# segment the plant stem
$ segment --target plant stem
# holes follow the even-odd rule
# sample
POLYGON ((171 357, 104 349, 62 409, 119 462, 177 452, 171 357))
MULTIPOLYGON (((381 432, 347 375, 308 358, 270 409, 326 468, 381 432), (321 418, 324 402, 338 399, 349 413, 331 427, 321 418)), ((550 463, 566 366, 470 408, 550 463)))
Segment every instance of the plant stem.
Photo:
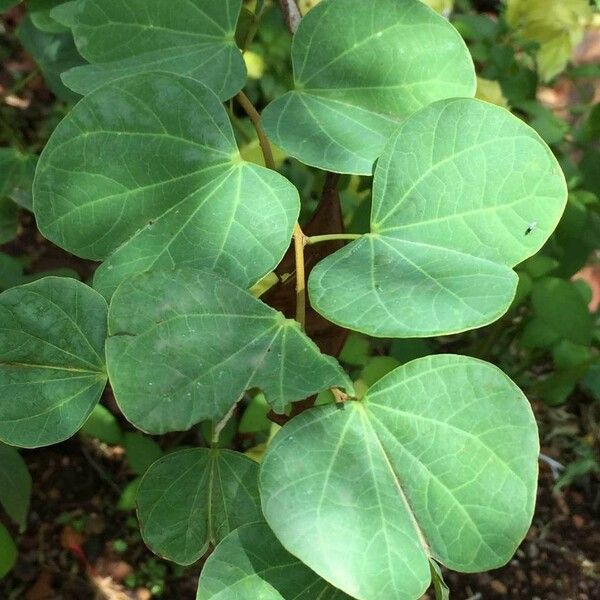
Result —
MULTIPOLYGON (((296 273, 296 319, 303 330, 305 329, 306 315, 305 267, 304 253, 304 249, 307 239, 298 222, 295 223, 293 236, 295 253, 296 273)), ((256 131, 265 162, 265 166, 276 171, 276 167, 270 143, 262 127, 260 115, 248 97, 241 90, 236 97, 242 107, 252 122, 256 131)))
POLYGON ((305 269, 304 250, 307 238, 297 222, 294 228, 294 234, 293 234, 295 254, 296 272, 296 319, 304 331, 306 320, 306 295, 305 282, 306 278, 305 269))
POLYGON ((306 245, 311 245, 323 242, 342 240, 355 240, 363 237, 363 234, 341 233, 337 233, 333 234, 321 235, 306 237, 306 245))
POLYGON ((237 94, 236 98, 250 119, 256 131, 261 149, 263 154, 266 166, 272 170, 276 170, 276 166, 269 141, 262 127, 260 115, 250 100, 242 90, 237 94))
POLYGON ((220 435, 223 430, 232 416, 235 412, 237 408, 237 403, 235 403, 221 421, 217 423, 213 423, 211 446, 213 448, 218 448, 219 441, 220 435))

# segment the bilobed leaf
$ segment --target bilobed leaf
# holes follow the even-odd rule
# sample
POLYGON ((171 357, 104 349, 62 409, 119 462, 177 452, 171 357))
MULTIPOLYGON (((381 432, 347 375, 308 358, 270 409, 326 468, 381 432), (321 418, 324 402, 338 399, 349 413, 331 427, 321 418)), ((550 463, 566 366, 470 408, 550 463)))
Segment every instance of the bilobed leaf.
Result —
POLYGON ((554 230, 566 205, 566 184, 556 159, 534 131, 504 109, 474 99, 458 99, 436 102, 406 120, 381 155, 375 172, 370 232, 329 257, 314 268, 309 279, 310 302, 323 316, 342 326, 380 337, 424 337, 459 332, 493 322, 507 310, 514 296, 518 277, 511 268, 539 250, 554 230))
POLYGON ((184 565, 197 561, 208 549, 209 544, 215 545, 238 526, 262 520, 258 490, 258 465, 242 454, 227 450, 199 448, 179 451, 168 455, 153 464, 142 479, 137 495, 138 513, 143 538, 150 548, 159 555, 184 565))
POLYGON ((302 21, 293 41, 292 56, 296 88, 270 104, 263 114, 264 126, 269 136, 276 145, 304 163, 331 171, 370 175, 375 161, 389 138, 403 119, 430 103, 443 98, 473 96, 475 91, 474 68, 468 50, 456 30, 444 19, 418 0, 370 0, 327 0, 312 9, 302 21))
POLYGON ((92 64, 71 70, 62 77, 67 86, 78 93, 85 95, 104 84, 133 74, 159 72, 165 72, 188 76, 206 85, 223 100, 230 98, 243 87, 246 76, 244 62, 234 40, 236 25, 242 4, 242 0, 171 0, 167 2, 160 0, 80 0, 76 7, 72 28, 79 53, 92 64))
POLYGON ((39 447, 59 442, 73 435, 83 424, 96 404, 105 386, 104 349, 107 309, 104 299, 92 289, 74 279, 48 277, 30 284, 9 289, 0 295, 0 440, 9 444, 24 447, 39 447))
POLYGON ((21 530, 25 529, 31 494, 32 480, 25 462, 16 449, 0 443, 0 504, 12 520, 18 525, 21 530))
POLYGON ((284 549, 268 526, 263 523, 254 523, 240 527, 228 535, 217 547, 205 563, 199 582, 197 600, 351 600, 348 596, 319 577, 298 559, 291 555, 284 549))
POLYGON ((268 523, 286 549, 331 583, 359 600, 417 600, 431 583, 430 558, 456 571, 473 572, 499 567, 510 559, 531 523, 535 499, 539 445, 535 421, 527 399, 507 376, 490 364, 470 358, 451 355, 438 355, 412 361, 384 377, 370 389, 362 402, 346 402, 343 411, 334 406, 321 406, 301 414, 283 427, 269 447, 260 470, 260 487, 263 510, 268 523))
POLYGON ((106 350, 109 376, 118 403, 125 416, 138 428, 150 433, 184 430, 205 419, 219 421, 241 397, 246 389, 261 388, 267 400, 277 412, 283 412, 287 404, 334 386, 352 389, 347 376, 333 358, 321 354, 315 344, 303 334, 295 321, 288 319, 227 280, 208 272, 189 270, 154 271, 136 276, 119 287, 111 302, 109 316, 109 337, 106 350))
POLYGON ((249 287, 278 264, 289 245, 293 226, 299 211, 299 195, 293 185, 277 173, 241 160, 230 123, 220 100, 203 85, 191 79, 174 75, 154 73, 131 77, 107 85, 85 97, 58 126, 41 156, 34 185, 34 206, 38 224, 45 236, 74 254, 91 259, 107 259, 95 274, 94 287, 108 298, 120 282, 145 270, 178 267, 206 268, 221 273, 243 287, 249 287))

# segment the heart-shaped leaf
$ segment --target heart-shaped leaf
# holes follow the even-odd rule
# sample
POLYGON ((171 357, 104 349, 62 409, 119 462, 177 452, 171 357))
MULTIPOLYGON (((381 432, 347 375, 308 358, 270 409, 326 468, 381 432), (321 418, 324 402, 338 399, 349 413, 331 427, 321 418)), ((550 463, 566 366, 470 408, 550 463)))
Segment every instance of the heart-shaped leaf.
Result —
POLYGON ((167 74, 146 74, 111 83, 85 97, 58 126, 40 158, 34 188, 34 206, 39 227, 45 236, 71 252, 90 259, 107 259, 96 273, 94 286, 108 298, 120 282, 137 273, 153 268, 200 267, 220 272, 244 288, 251 285, 276 266, 287 249, 299 210, 298 192, 289 181, 272 171, 241 160, 230 122, 218 98, 203 85, 188 78, 167 74))
POLYGON ((555 157, 534 131, 504 109, 471 98, 436 102, 406 120, 383 152, 375 172, 370 233, 323 260, 312 272, 309 283, 311 303, 320 313, 337 324, 375 336, 422 337, 459 332, 495 321, 510 307, 519 278, 511 268, 539 250, 555 228, 566 204, 567 194, 564 178, 555 157))
POLYGON ((21 531, 25 529, 31 494, 32 480, 26 464, 22 457, 16 449, 0 443, 0 504, 9 516, 19 527, 21 531))
POLYGON ((234 39, 237 20, 241 10, 242 0, 151 0, 79 0, 75 9, 72 28, 78 50, 92 65, 73 68, 62 77, 66 85, 78 93, 85 95, 104 84, 130 75, 154 72, 165 72, 188 76, 204 84, 211 89, 223 100, 230 98, 243 87, 246 77, 244 61, 234 39))
POLYGON ((303 334, 298 325, 228 281, 208 272, 181 270, 167 272, 155 271, 139 275, 123 283, 112 298, 109 314, 109 338, 107 342, 107 362, 110 379, 118 404, 127 418, 140 429, 152 433, 185 430, 204 419, 216 421, 223 417, 249 388, 261 388, 272 407, 278 412, 283 412, 287 404, 335 386, 352 389, 348 377, 333 358, 321 354, 315 344, 303 334))
POLYGON ((399 123, 410 114, 439 99, 474 95, 476 83, 473 64, 462 38, 448 22, 418 0, 327 0, 319 4, 304 17, 294 38, 292 50, 295 90, 272 102, 263 113, 264 128, 275 144, 304 163, 335 172, 371 175, 374 162, 399 123))
POLYGON ((68 438, 81 427, 97 403, 106 383, 104 356, 107 310, 106 302, 99 294, 79 281, 67 278, 48 277, 27 285, 12 288, 0 294, 0 440, 12 445, 31 448, 53 444, 68 438))
POLYGON ((144 541, 157 554, 183 565, 191 564, 203 556, 210 544, 216 545, 236 527, 261 520, 262 516, 258 491, 258 465, 242 454, 227 450, 201 448, 185 450, 170 454, 154 463, 145 474, 140 485, 137 498, 138 516, 144 541))
POLYGON ((286 551, 266 524, 262 523, 254 523, 240 527, 228 535, 217 547, 205 563, 199 582, 197 600, 351 600, 348 596, 319 577, 305 565, 286 551))
POLYGON ((372 386, 362 402, 346 402, 344 411, 334 406, 324 406, 305 412, 284 426, 269 447, 261 467, 260 487, 264 517, 286 549, 327 580, 359 600, 417 600, 431 583, 429 559, 434 559, 452 569, 469 573, 499 567, 510 559, 531 523, 535 499, 539 445, 534 417, 527 400, 511 380, 493 365, 467 357, 441 355, 419 359, 397 369, 372 386))

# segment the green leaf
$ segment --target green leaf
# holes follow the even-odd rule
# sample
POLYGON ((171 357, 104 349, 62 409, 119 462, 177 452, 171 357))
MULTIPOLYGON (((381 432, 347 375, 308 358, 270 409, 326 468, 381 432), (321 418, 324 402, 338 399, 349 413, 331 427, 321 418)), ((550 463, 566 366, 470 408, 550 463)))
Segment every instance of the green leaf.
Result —
MULTIPOLYGON (((205 563, 199 582, 197 600, 351 600, 348 596, 330 585, 284 549, 268 526, 263 523, 252 523, 238 528, 227 536, 217 547, 205 563)), ((345 560, 342 555, 339 560, 345 560)))
POLYGON ((159 445, 148 436, 138 433, 126 433, 124 437, 124 444, 127 460, 132 471, 137 475, 143 475, 149 469, 152 464, 163 456, 163 452, 159 445))
POLYGON ((103 443, 111 445, 120 445, 123 441, 123 433, 114 415, 106 408, 98 403, 94 408, 89 417, 82 427, 80 432, 92 437, 96 438, 103 443))
POLYGON ((557 406, 567 401, 569 397, 573 392, 577 384, 586 374, 586 366, 578 366, 570 369, 553 373, 545 379, 537 384, 534 389, 541 397, 546 405, 557 406))
POLYGON ((23 264, 17 259, 8 255, 0 253, 0 292, 1 292, 9 288, 23 283, 23 264))
POLYGON ((25 528, 29 509, 32 485, 32 480, 25 462, 17 450, 11 447, 0 444, 0 504, 9 516, 19 527, 22 532, 25 528))
POLYGON ((123 490, 117 504, 117 509, 121 511, 133 511, 136 507, 137 495, 142 479, 140 475, 127 484, 123 490))
POLYGON ((28 154, 24 154, 12 148, 0 148, 0 198, 10 198, 20 206, 29 210, 32 210, 32 186, 37 160, 37 156, 28 154))
POLYGON ((430 561, 430 566, 433 585, 434 591, 436 596, 436 600, 450 600, 450 592, 448 587, 443 578, 443 575, 439 566, 435 561, 430 561))
POLYGON ((418 358, 425 357, 433 352, 433 347, 428 341, 420 339, 395 339, 390 346, 390 355, 402 364, 409 362, 418 358))
POLYGON ((211 543, 216 544, 238 526, 260 520, 261 515, 257 481, 258 465, 250 459, 234 451, 201 448, 186 450, 170 454, 153 464, 144 477, 138 492, 138 515, 144 540, 153 551, 163 557, 183 565, 191 564, 203 556, 211 543))
POLYGON ((78 8, 78 0, 63 1, 62 2, 50 10, 50 17, 70 30, 75 24, 75 18, 78 8))
POLYGON ((374 356, 376 357, 371 357, 360 373, 360 379, 365 383, 367 387, 371 386, 387 374, 392 371, 400 365, 400 362, 395 358, 391 356, 374 356))
POLYGON ((12 569, 17 559, 17 548, 7 529, 0 522, 0 580, 12 569))
POLYGON ((264 394, 260 393, 253 396, 243 414, 239 426, 239 433, 244 434, 253 434, 265 431, 269 432, 272 423, 267 416, 270 408, 264 394))
POLYGON ((269 136, 276 145, 304 163, 330 171, 371 175, 374 163, 396 126, 410 114, 439 99, 474 95, 476 83, 473 64, 466 46, 456 30, 443 18, 417 0, 370 0, 329 0, 319 4, 304 17, 294 38, 292 49, 295 89, 270 104, 263 113, 264 126, 269 136))
POLYGON ((0 12, 4 12, 11 8, 17 4, 18 4, 20 0, 0 0, 0 12))
POLYGON ((66 31, 67 29, 64 25, 53 18, 51 11, 62 4, 65 0, 28 0, 28 12, 32 22, 37 28, 44 32, 51 33, 61 33, 66 31))
POLYGON ((26 264, 26 260, 18 259, 8 255, 0 253, 0 292, 12 287, 32 282, 50 275, 62 277, 69 277, 77 279, 79 275, 74 271, 68 268, 62 268, 30 274, 24 274, 24 268, 26 264))
POLYGON ((0 244, 6 243, 14 239, 17 234, 19 225, 17 205, 9 199, 0 197, 0 244))
POLYGON ((354 332, 350 332, 340 354, 340 361, 349 365, 362 367, 368 362, 371 349, 369 340, 363 336, 354 332))
POLYGON ((42 31, 35 27, 28 16, 21 24, 17 32, 17 36, 25 48, 32 56, 39 67, 49 88, 59 98, 68 102, 74 102, 80 99, 80 95, 70 90, 62 83, 61 74, 75 66, 80 65, 83 61, 75 46, 71 32, 58 33, 54 34, 42 31))
POLYGON ((549 347, 558 342, 567 340, 576 344, 589 345, 591 341, 593 320, 586 303, 577 289, 571 282, 556 278, 548 277, 535 282, 532 291, 532 306, 534 313, 534 318, 525 326, 520 343, 530 348, 549 347))
POLYGON ((184 430, 205 419, 220 421, 248 388, 261 388, 273 409, 281 413, 288 403, 305 398, 324 389, 336 386, 352 389, 347 376, 333 358, 321 354, 315 344, 302 333, 298 325, 228 281, 208 272, 182 270, 171 272, 155 271, 137 276, 121 285, 112 299, 109 314, 109 337, 106 348, 108 370, 113 391, 123 413, 136 427, 150 433, 184 430))
POLYGON ((104 348, 107 308, 104 299, 90 288, 74 279, 48 277, 30 284, 10 289, 0 294, 0 440, 12 445, 31 448, 53 444, 68 438, 80 428, 94 408, 105 386, 104 348))
POLYGON ((228 117, 218 98, 200 83, 168 73, 135 76, 108 85, 88 95, 68 115, 53 134, 40 159, 34 187, 35 214, 44 236, 78 256, 107 260, 95 274, 94 287, 108 297, 121 281, 146 270, 179 267, 207 268, 223 274, 243 287, 249 287, 278 264, 288 247, 299 209, 298 193, 291 183, 275 172, 241 160, 228 117), (107 156, 118 156, 120 160, 107 160, 107 156))
POLYGON ((217 427, 221 425, 219 422, 215 422, 208 420, 202 422, 200 428, 201 433, 207 445, 213 446, 219 448, 227 448, 231 446, 238 431, 238 423, 236 418, 232 417, 233 418, 227 418, 225 425, 217 431, 217 427))
POLYGON ((417 600, 431 583, 430 558, 456 571, 475 572, 498 567, 508 562, 530 525, 535 502, 539 445, 536 425, 529 403, 512 381, 493 365, 467 357, 441 355, 415 360, 387 375, 371 388, 362 402, 346 402, 344 410, 326 405, 303 413, 284 426, 269 447, 260 470, 260 490, 265 518, 286 549, 323 577, 358 600, 417 600))
POLYGON ((375 173, 370 233, 323 260, 311 273, 309 288, 312 306, 326 318, 342 326, 380 337, 424 337, 460 332, 493 322, 507 311, 514 297, 518 279, 512 267, 538 251, 555 228, 566 204, 566 186, 557 161, 536 133, 504 109, 471 98, 436 102, 406 120, 380 157, 375 173))
POLYGON ((64 75, 63 79, 66 85, 78 93, 85 95, 104 84, 133 74, 165 72, 188 76, 208 86, 223 100, 229 99, 243 87, 246 77, 245 65, 234 39, 237 20, 241 9, 242 0, 188 0, 175 3, 159 0, 81 0, 77 5, 72 28, 79 53, 92 65, 75 68, 64 75))
POLYGON ((600 401, 600 364, 596 363, 589 368, 582 382, 584 387, 592 396, 595 400, 600 401))
POLYGON ((533 256, 519 266, 519 270, 525 271, 532 279, 537 279, 545 276, 556 270, 561 264, 555 259, 541 254, 533 256))
POLYGON ((583 365, 588 366, 592 362, 594 355, 592 348, 584 345, 575 344, 567 340, 561 340, 552 350, 552 357, 556 367, 560 369, 569 369, 583 365))
POLYGON ((516 293, 511 306, 514 309, 521 305, 529 296, 531 292, 533 285, 533 281, 529 274, 521 272, 518 272, 518 283, 516 293))

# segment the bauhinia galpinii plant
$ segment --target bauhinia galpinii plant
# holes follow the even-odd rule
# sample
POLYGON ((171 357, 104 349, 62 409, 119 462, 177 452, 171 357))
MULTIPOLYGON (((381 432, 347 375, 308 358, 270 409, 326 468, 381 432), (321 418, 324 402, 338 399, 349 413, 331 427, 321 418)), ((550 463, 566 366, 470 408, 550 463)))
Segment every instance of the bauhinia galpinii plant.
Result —
MULTIPOLYGON (((29 449, 63 441, 81 429, 108 383, 126 420, 151 435, 186 430, 207 419, 215 424, 214 446, 169 453, 149 468, 138 490, 138 513, 144 540, 158 555, 187 566, 211 551, 200 576, 197 600, 316 599, 417 600, 432 583, 442 598, 441 566, 466 573, 491 569, 507 563, 530 526, 536 493, 538 438, 532 411, 521 391, 496 366, 464 356, 438 355, 415 360, 392 371, 360 395, 335 358, 323 354, 305 332, 305 248, 334 240, 347 243, 315 265, 306 284, 310 306, 331 323, 376 337, 413 338, 452 334, 487 325, 507 312, 518 284, 514 267, 538 251, 556 227, 566 203, 566 185, 557 161, 537 134, 507 110, 475 99, 475 71, 467 48, 450 23, 417 0, 323 0, 302 19, 293 39, 294 88, 258 113, 243 92, 246 66, 235 36, 242 0, 77 0, 50 12, 69 26, 86 64, 64 73, 63 82, 83 97, 56 129, 39 159, 34 186, 34 213, 43 236, 77 256, 100 262, 91 286, 66 278, 49 277, 4 292, 0 297, 0 441, 29 449), (358 236, 334 231, 309 237, 299 227, 299 193, 274 167, 271 144, 304 164, 332 173, 372 176, 373 203, 369 230, 358 236), (275 414, 290 414, 290 406, 329 389, 336 401, 296 412, 270 443, 261 466, 240 453, 219 449, 217 436, 246 390, 261 389, 275 414), (248 291, 277 267, 292 242, 295 253, 296 319, 287 318, 248 291), (242 160, 224 103, 235 96, 255 124, 267 167, 242 160)), ((265 4, 259 1, 250 22, 245 41, 256 31, 265 4)), ((292 2, 281 2, 293 30, 297 21, 292 2)))

